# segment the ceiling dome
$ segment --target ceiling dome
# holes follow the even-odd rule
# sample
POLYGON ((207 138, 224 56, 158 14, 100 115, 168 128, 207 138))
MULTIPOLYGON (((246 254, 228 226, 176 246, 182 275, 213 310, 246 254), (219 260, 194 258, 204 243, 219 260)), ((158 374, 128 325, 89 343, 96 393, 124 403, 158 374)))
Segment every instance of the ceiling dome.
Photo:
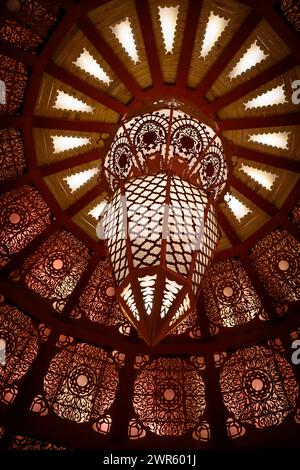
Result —
MULTIPOLYGON (((20 0, 0 3, 0 187, 0 447, 4 449, 200 449, 294 446, 300 426, 299 377, 300 225, 300 173, 299 94, 300 65, 299 12, 293 1, 262 2, 215 0, 20 0), (154 347, 147 345, 123 315, 115 294, 120 279, 115 278, 103 241, 97 238, 96 227, 112 191, 119 186, 111 170, 112 166, 120 180, 133 174, 129 133, 135 148, 147 155, 160 151, 166 139, 178 161, 201 156, 197 182, 214 196, 215 215, 220 228, 220 242, 211 261, 199 260, 200 291, 195 308, 154 347), (214 152, 227 156, 215 175, 213 160, 206 152, 212 131, 215 135, 214 152), (168 136, 171 104, 176 117, 172 135, 168 136), (175 125, 178 116, 185 120, 184 131, 175 125)), ((147 184, 140 196, 155 203, 157 196, 147 184)), ((174 249, 174 264, 182 264, 180 249, 174 249)))

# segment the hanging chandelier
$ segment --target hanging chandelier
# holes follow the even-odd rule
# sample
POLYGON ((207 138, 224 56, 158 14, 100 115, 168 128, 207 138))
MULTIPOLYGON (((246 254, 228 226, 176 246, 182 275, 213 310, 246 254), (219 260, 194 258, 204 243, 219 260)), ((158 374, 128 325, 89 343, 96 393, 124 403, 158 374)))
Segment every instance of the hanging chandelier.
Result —
POLYGON ((105 160, 104 169, 106 178, 113 193, 97 227, 98 237, 104 239, 108 256, 111 262, 117 284, 116 295, 124 314, 148 345, 154 346, 195 309, 200 286, 205 271, 213 256, 220 238, 220 233, 214 207, 215 202, 225 188, 228 171, 222 142, 217 132, 207 125, 177 109, 171 104, 169 108, 157 110, 123 121, 113 141, 105 160))

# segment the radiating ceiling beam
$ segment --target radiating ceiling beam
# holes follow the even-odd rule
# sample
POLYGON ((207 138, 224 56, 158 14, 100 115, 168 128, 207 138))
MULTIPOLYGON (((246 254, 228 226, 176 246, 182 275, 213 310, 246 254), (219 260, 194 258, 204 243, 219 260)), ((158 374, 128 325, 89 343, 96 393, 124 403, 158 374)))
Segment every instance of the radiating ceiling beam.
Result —
POLYGON ((231 186, 243 195, 264 212, 272 218, 278 211, 277 207, 275 206, 264 198, 261 195, 254 191, 242 181, 233 174, 232 173, 230 181, 231 186))
POLYGON ((239 28, 225 48, 219 58, 215 61, 199 84, 196 89, 196 94, 200 97, 204 96, 215 81, 221 74, 228 64, 239 50, 248 37, 257 26, 261 18, 256 12, 252 10, 245 19, 239 28))
POLYGON ((221 131, 232 130, 248 129, 255 128, 261 128, 281 126, 291 126, 300 125, 300 113, 293 113, 289 114, 275 115, 268 116, 254 117, 233 119, 219 120, 218 125, 221 131))
POLYGON ((28 85, 23 108, 23 115, 31 117, 34 111, 40 88, 42 78, 46 64, 54 54, 56 50, 63 41, 65 37, 81 15, 80 7, 76 5, 67 11, 65 15, 56 27, 54 31, 45 44, 38 58, 37 64, 35 65, 28 85))
POLYGON ((135 5, 137 12, 146 52, 150 71, 152 78, 153 86, 157 88, 161 87, 163 83, 163 78, 155 38, 153 30, 151 15, 148 0, 135 0, 135 5))
MULTIPOLYGON (((82 322, 79 320, 72 322, 61 321, 57 313, 50 304, 48 299, 44 299, 34 292, 19 284, 17 289, 15 283, 0 278, 0 290, 20 308, 25 311, 29 312, 35 317, 48 326, 55 328, 59 333, 67 336, 71 336, 101 347, 113 345, 115 349, 125 352, 133 351, 136 354, 136 344, 126 340, 119 334, 115 334, 114 329, 108 327, 105 331, 96 328, 87 322, 82 322)), ((280 322, 275 324, 263 326, 259 328, 256 327, 249 329, 249 325, 238 335, 233 336, 231 335, 225 336, 215 341, 208 340, 201 343, 201 351, 205 354, 209 352, 221 351, 250 346, 255 343, 264 341, 272 337, 276 337, 282 333, 283 324, 280 322)), ((175 342, 162 342, 156 346, 156 352, 163 355, 176 354, 181 350, 188 354, 199 354, 199 343, 194 341, 181 343, 177 341, 175 342)), ((290 303, 289 316, 285 318, 285 325, 286 331, 299 327, 299 312, 300 302, 290 303)), ((139 354, 151 354, 152 350, 143 342, 139 344, 139 354)), ((46 417, 42 417, 43 422, 46 417)), ((38 428, 40 431, 40 422, 38 428)))
POLYGON ((123 114, 127 111, 127 107, 122 103, 114 98, 110 96, 106 93, 82 80, 75 75, 69 72, 65 69, 57 65, 53 62, 49 62, 46 67, 45 71, 52 76, 57 79, 71 87, 79 91, 93 100, 100 103, 105 106, 117 112, 118 113, 123 114))
POLYGON ((212 112, 217 112, 222 109, 269 82, 292 69, 297 66, 298 62, 294 55, 289 55, 283 59, 266 70, 262 72, 250 79, 246 81, 227 93, 216 99, 210 104, 208 105, 208 109, 212 112))
POLYGON ((89 151, 82 154, 78 154, 69 158, 62 160, 57 161, 52 163, 43 165, 39 167, 42 177, 48 176, 56 173, 70 169, 74 167, 94 161, 96 161, 99 163, 101 157, 101 149, 93 149, 89 151))
POLYGON ((220 226, 222 229, 224 233, 233 247, 241 243, 241 240, 230 223, 228 219, 219 206, 217 209, 217 216, 220 226))
POLYGON ((116 76, 120 79, 133 96, 137 98, 141 95, 142 91, 140 87, 115 53, 110 45, 106 42, 104 38, 100 32, 87 16, 83 16, 78 21, 78 25, 82 31, 98 52, 101 55, 111 68, 116 76))
POLYGON ((30 171, 13 179, 5 180, 7 181, 0 182, 0 194, 4 194, 6 192, 11 190, 16 189, 24 185, 31 183, 34 179, 33 172, 30 171))
POLYGON ((88 262, 87 266, 81 275, 79 280, 76 285, 76 286, 68 298, 62 313, 62 318, 68 318, 72 312, 75 306, 78 305, 80 297, 84 289, 87 285, 89 281, 100 261, 103 258, 99 252, 92 255, 88 262))
POLYGON ((299 34, 293 30, 292 25, 290 25, 287 19, 282 18, 280 14, 275 9, 272 4, 273 2, 260 1, 256 1, 255 7, 258 12, 263 15, 266 20, 270 25, 276 33, 289 48, 295 56, 300 64, 300 43, 299 34))
MULTIPOLYGON (((38 353, 22 381, 18 385, 18 392, 13 402, 10 406, 8 415, 9 419, 8 427, 9 431, 14 431, 12 435, 18 435, 20 429, 17 420, 24 421, 30 420, 30 427, 32 427, 32 417, 34 421, 36 413, 32 415, 29 411, 34 399, 43 387, 44 378, 47 372, 49 365, 57 350, 56 345, 60 332, 52 330, 46 341, 39 341, 38 353)), ((28 310, 28 312, 32 315, 31 309, 28 310)), ((53 315, 57 314, 54 310, 53 315)))
POLYGON ((74 216, 95 199, 102 193, 101 188, 99 184, 96 184, 82 196, 78 199, 65 211, 68 216, 68 217, 72 218, 74 216))
POLYGON ((185 23, 185 28, 181 48, 177 72, 176 82, 176 86, 180 87, 182 88, 186 86, 188 75, 189 70, 191 62, 195 39, 199 18, 202 5, 202 0, 190 0, 185 23))
POLYGON ((1 46, 0 50, 1 54, 2 54, 18 61, 28 66, 32 66, 36 65, 38 60, 38 56, 32 53, 25 51, 11 43, 6 43, 5 41, 1 41, 1 46))
POLYGON ((115 133, 117 129, 117 124, 105 122, 92 121, 78 120, 69 120, 56 118, 52 117, 42 116, 33 116, 33 127, 36 128, 73 131, 84 132, 107 133, 115 133))
POLYGON ((247 274, 252 285, 260 299, 262 306, 270 319, 274 319, 276 317, 273 305, 273 300, 265 289, 262 283, 259 278, 258 273, 255 269, 250 260, 247 254, 244 252, 239 255, 239 258, 245 271, 247 274))
POLYGON ((265 153, 254 150, 242 146, 234 145, 234 155, 244 159, 261 163, 278 168, 286 170, 300 173, 300 160, 294 160, 265 153))
POLYGON ((300 185, 298 180, 294 185, 288 196, 284 202, 282 206, 272 218, 257 230, 245 240, 244 239, 242 244, 236 247, 226 249, 216 253, 215 258, 217 260, 226 259, 227 257, 238 256, 242 253, 251 248, 255 244, 261 240, 267 234, 274 230, 279 226, 285 226, 285 221, 287 220, 287 216, 298 202, 300 198, 300 185))
POLYGON ((35 182, 35 186, 40 192, 42 194, 43 198, 57 218, 62 226, 68 231, 73 234, 83 243, 91 250, 96 253, 99 252, 104 256, 105 252, 104 247, 102 242, 97 242, 91 237, 74 222, 72 221, 67 212, 62 209, 55 197, 48 187, 44 180, 41 178, 37 178, 35 182))
POLYGON ((23 118, 20 116, 0 116, 0 129, 5 129, 10 127, 17 128, 21 128, 23 124, 23 118))

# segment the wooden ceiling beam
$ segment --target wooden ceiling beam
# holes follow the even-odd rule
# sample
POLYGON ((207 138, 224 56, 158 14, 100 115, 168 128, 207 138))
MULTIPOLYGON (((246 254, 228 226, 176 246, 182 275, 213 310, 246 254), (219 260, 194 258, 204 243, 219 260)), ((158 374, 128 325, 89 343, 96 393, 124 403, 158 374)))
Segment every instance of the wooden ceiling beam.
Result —
POLYGON ((217 209, 217 218, 222 229, 224 233, 233 247, 240 244, 241 240, 230 223, 228 219, 219 206, 217 209))
MULTIPOLYGON (((32 404, 34 397, 43 390, 43 386, 44 378, 47 372, 50 362, 53 358, 57 350, 56 348, 56 344, 59 337, 59 332, 52 330, 46 342, 40 341, 37 355, 22 381, 18 385, 18 393, 10 407, 8 415, 9 419, 7 424, 7 428, 12 434, 16 434, 16 419, 18 420, 29 421, 31 426, 31 420, 32 416, 29 410, 32 404)), ((31 314, 31 310, 29 310, 29 314, 31 314)))
POLYGON ((150 71, 152 78, 153 86, 158 89, 162 87, 163 83, 163 78, 159 58, 157 47, 154 34, 150 10, 148 0, 135 0, 135 5, 137 12, 144 43, 148 62, 150 71))
MULTIPOLYGON (((6 296, 10 299, 20 308, 28 312, 43 323, 56 329, 61 334, 74 337, 86 342, 103 347, 113 348, 126 353, 131 351, 136 352, 137 343, 129 341, 120 334, 116 334, 114 329, 108 327, 104 330, 100 328, 95 328, 95 324, 88 322, 84 324, 80 320, 68 321, 62 321, 57 313, 52 307, 48 299, 44 299, 34 292, 29 290, 22 285, 18 284, 16 289, 16 283, 0 278, 0 286, 1 292, 5 292, 6 296)), ((299 310, 300 302, 295 302, 290 304, 289 315, 282 321, 277 322, 272 325, 264 322, 259 329, 256 325, 252 327, 248 325, 244 328, 240 329, 238 334, 225 336, 214 339, 210 338, 206 341, 201 341, 201 350, 204 355, 210 352, 239 349, 241 347, 248 347, 257 342, 261 342, 270 338, 282 334, 283 326, 287 332, 300 325, 299 324, 299 310)), ((159 343, 156 347, 156 353, 164 355, 174 354, 178 354, 178 351, 184 351, 185 354, 199 354, 199 341, 177 341, 175 342, 165 342, 159 343)), ((153 349, 148 346, 142 341, 138 345, 140 354, 149 354, 153 353, 153 349)), ((48 416, 41 418, 44 420, 48 416)))
POLYGON ((43 165, 39 167, 42 177, 48 176, 84 164, 94 161, 98 161, 99 162, 102 157, 101 150, 93 149, 89 151, 82 154, 78 154, 64 160, 60 160, 52 163, 43 165))
POLYGON ((217 112, 225 107, 229 105, 276 78, 292 69, 297 66, 298 62, 294 55, 291 54, 261 73, 243 83, 227 93, 216 99, 210 104, 208 106, 209 112, 217 112))
POLYGON ((248 129, 255 128, 265 128, 287 126, 291 126, 300 125, 300 113, 289 113, 291 114, 275 115, 266 116, 232 119, 221 120, 217 121, 219 127, 221 131, 234 130, 248 129))
POLYGON ((116 75, 123 83, 130 92, 135 98, 139 98, 142 94, 142 90, 129 72, 115 53, 110 45, 106 42, 104 38, 100 32, 86 15, 79 19, 77 23, 79 27, 88 39, 108 64, 116 75))
POLYGON ((20 116, 0 116, 0 129, 5 129, 10 127, 17 128, 21 128, 23 125, 24 119, 20 116))
POLYGON ((103 243, 97 242, 91 237, 74 222, 71 219, 67 212, 62 209, 55 197, 48 187, 44 180, 41 178, 37 178, 35 181, 35 185, 42 195, 45 201, 51 209, 54 214, 59 221, 62 226, 71 233, 72 233, 93 252, 96 253, 100 252, 105 257, 105 252, 103 243))
POLYGON ((108 139, 104 140, 104 146, 91 149, 84 153, 75 155, 71 157, 48 164, 43 165, 38 168, 42 177, 48 176, 52 174, 56 173, 87 163, 94 161, 98 161, 99 165, 104 159, 114 138, 114 133, 108 139))
POLYGON ((242 181, 233 174, 232 173, 230 181, 231 186, 243 195, 264 212, 272 218, 278 211, 277 207, 275 206, 260 195, 254 191, 242 181))
POLYGON ((234 56, 239 50, 248 37, 257 26, 261 18, 256 12, 252 10, 245 19, 240 26, 217 60, 213 64, 195 90, 195 94, 200 97, 203 97, 233 58, 234 56))
POLYGON ((81 276, 74 289, 68 298, 62 313, 62 318, 68 318, 72 312, 75 306, 78 305, 80 297, 84 289, 87 285, 96 268, 103 257, 100 252, 98 252, 92 256, 89 260, 87 265, 81 276))
POLYGON ((294 30, 287 20, 286 20, 275 10, 274 5, 274 1, 256 1, 255 7, 256 11, 263 16, 273 29, 276 33, 282 40, 290 49, 297 59, 298 63, 300 63, 300 43, 299 34, 294 30))
POLYGON ((82 330, 82 322, 78 321, 68 322, 66 320, 62 321, 60 314, 54 310, 49 300, 41 297, 33 291, 27 289, 24 285, 0 278, 0 288, 1 292, 5 292, 6 296, 22 309, 28 312, 43 323, 56 329, 61 334, 82 339, 102 347, 105 346, 111 347, 112 345, 120 351, 131 349, 131 344, 127 341, 119 334, 114 334, 114 329, 108 328, 103 331, 101 328, 95 328, 95 323, 89 322, 85 331, 82 330))
POLYGON ((19 62, 23 63, 25 65, 32 67, 36 65, 38 61, 38 56, 30 52, 25 51, 11 43, 8 43, 4 41, 1 41, 1 54, 16 60, 19 62))
POLYGON ((24 102, 23 111, 23 116, 33 116, 34 111, 40 88, 41 82, 45 67, 49 59, 52 57, 56 50, 63 41, 65 37, 81 15, 80 7, 76 5, 68 10, 65 15, 56 27, 54 31, 45 44, 39 56, 36 64, 31 75, 24 102))
POLYGON ((34 177, 33 173, 34 172, 30 171, 26 173, 22 175, 21 175, 14 179, 10 179, 2 182, 0 182, 0 194, 4 194, 5 192, 13 190, 18 188, 24 185, 29 184, 33 181, 34 177))
POLYGON ((47 65, 45 69, 46 73, 50 74, 50 75, 71 87, 79 91, 93 100, 115 111, 120 114, 127 112, 127 107, 122 103, 114 98, 110 96, 106 93, 82 80, 75 75, 69 72, 63 68, 50 61, 47 65))
POLYGON ((115 133, 117 129, 118 125, 113 123, 106 122, 74 120, 59 119, 59 118, 43 116, 33 116, 33 127, 36 128, 48 129, 73 131, 84 132, 109 133, 115 133))
POLYGON ((244 159, 261 163, 278 168, 286 170, 300 173, 300 160, 294 160, 265 153, 254 150, 242 146, 234 145, 234 155, 244 159))
POLYGON ((288 215, 294 207, 298 202, 300 198, 300 186, 298 181, 297 181, 282 206, 274 216, 245 240, 244 239, 241 245, 220 251, 216 253, 215 258, 217 260, 225 259, 228 257, 237 256, 251 248, 264 237, 269 233, 275 229, 280 226, 284 227, 288 215))
POLYGON ((101 188, 99 184, 98 183, 94 186, 82 196, 78 199, 65 211, 68 217, 72 218, 74 216, 79 212, 86 206, 95 199, 99 196, 101 195, 101 188))
POLYGON ((185 25, 184 35, 183 37, 177 72, 176 82, 176 86, 183 88, 186 86, 188 75, 189 70, 191 62, 195 39, 199 18, 202 5, 202 0, 190 0, 189 3, 185 25))
POLYGON ((80 5, 81 11, 85 13, 91 10, 98 8, 103 5, 111 1, 112 0, 81 0, 80 5))

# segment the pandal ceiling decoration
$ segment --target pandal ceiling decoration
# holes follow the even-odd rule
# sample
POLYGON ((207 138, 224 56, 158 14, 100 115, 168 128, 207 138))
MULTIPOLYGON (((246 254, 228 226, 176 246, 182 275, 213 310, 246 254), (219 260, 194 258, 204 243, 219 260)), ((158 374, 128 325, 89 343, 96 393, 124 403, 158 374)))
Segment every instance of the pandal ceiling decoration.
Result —
POLYGON ((117 296, 124 314, 136 328, 148 345, 154 346, 196 308, 196 300, 205 270, 213 256, 220 238, 220 233, 213 203, 224 190, 228 174, 223 145, 217 131, 180 110, 171 102, 169 107, 141 115, 122 122, 105 160, 105 174, 113 195, 103 214, 97 228, 98 237, 105 239, 107 251, 113 267, 117 285, 117 296))

